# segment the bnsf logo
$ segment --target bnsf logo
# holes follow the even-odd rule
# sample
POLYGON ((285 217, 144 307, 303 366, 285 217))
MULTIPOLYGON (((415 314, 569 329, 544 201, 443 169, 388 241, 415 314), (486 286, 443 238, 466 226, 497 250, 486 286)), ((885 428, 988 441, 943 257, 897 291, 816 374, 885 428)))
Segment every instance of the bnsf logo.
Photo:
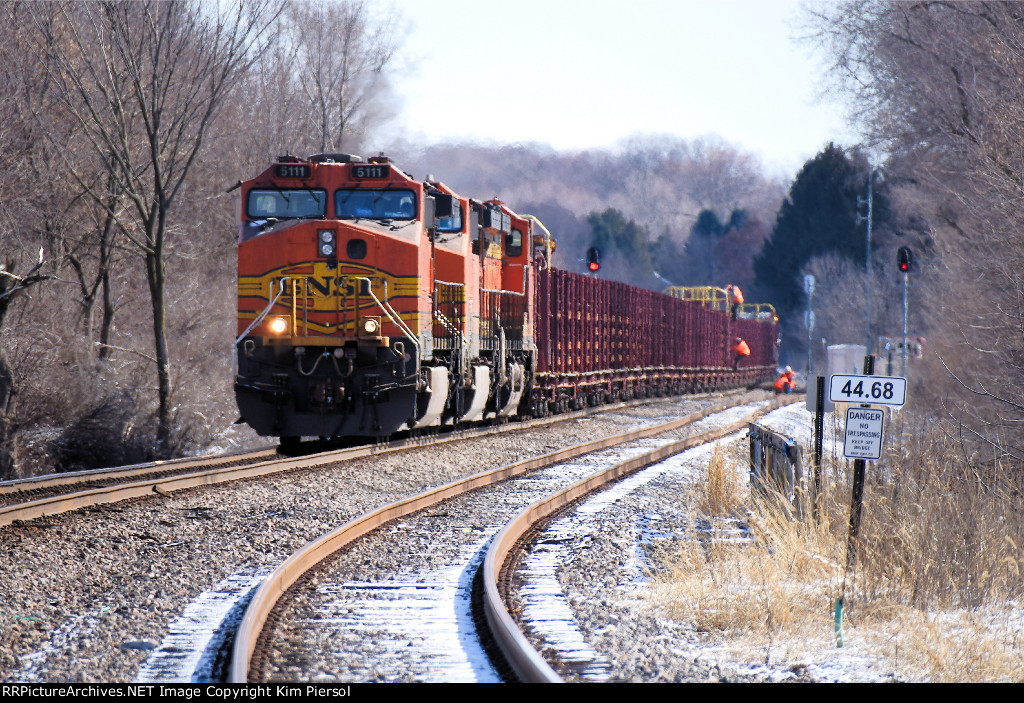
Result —
POLYGON ((308 299, 306 305, 325 310, 336 310, 340 306, 352 306, 352 298, 359 297, 361 305, 371 302, 370 290, 378 299, 415 298, 420 297, 420 278, 416 276, 397 277, 374 268, 348 265, 340 272, 321 262, 311 265, 281 267, 255 276, 239 275, 238 288, 240 297, 254 297, 268 301, 279 294, 282 300, 290 301, 292 297, 308 299))
MULTIPOLYGON (((320 276, 287 277, 281 276, 271 278, 272 290, 279 290, 282 283, 285 287, 284 295, 289 295, 294 289, 299 295, 316 296, 330 296, 334 295, 351 296, 356 295, 358 283, 358 295, 369 295, 369 287, 366 280, 359 281, 344 277, 320 276)), ((375 289, 383 290, 385 279, 370 279, 375 289)))
POLYGON ((386 299, 394 303, 399 299, 419 298, 418 278, 410 277, 401 279, 377 277, 361 280, 355 277, 323 275, 288 276, 283 274, 276 274, 262 280, 262 284, 256 284, 260 289, 258 293, 248 282, 241 282, 240 295, 256 295, 267 300, 281 292, 279 302, 288 305, 293 297, 306 309, 324 312, 351 309, 358 298, 359 308, 376 305, 374 297, 380 300, 386 299))

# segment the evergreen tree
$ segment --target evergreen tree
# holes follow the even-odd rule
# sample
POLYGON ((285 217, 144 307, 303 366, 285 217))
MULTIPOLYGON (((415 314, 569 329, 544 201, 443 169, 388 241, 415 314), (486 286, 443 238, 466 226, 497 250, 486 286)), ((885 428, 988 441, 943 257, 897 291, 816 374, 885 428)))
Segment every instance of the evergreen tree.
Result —
MULTIPOLYGON (((849 155, 840 147, 830 143, 821 153, 806 163, 797 176, 781 209, 770 237, 754 261, 757 288, 762 299, 774 303, 781 315, 803 307, 804 299, 799 273, 804 264, 815 256, 831 253, 850 259, 857 265, 865 266, 865 224, 859 215, 867 213, 858 200, 866 197, 870 166, 860 154, 849 155)), ((884 194, 876 191, 874 195, 873 220, 876 225, 886 218, 888 209, 884 194)))
POLYGON ((691 230, 691 237, 713 238, 722 236, 725 232, 726 228, 721 221, 717 214, 713 210, 705 209, 699 213, 696 221, 691 230))
POLYGON ((706 209, 700 212, 691 230, 685 246, 685 254, 688 262, 687 269, 687 285, 726 285, 719 281, 720 267, 715 252, 716 246, 725 233, 726 227, 714 211, 706 209))
POLYGON ((656 275, 663 286, 676 285, 683 285, 688 282, 687 267, 687 261, 684 250, 679 246, 670 231, 666 228, 661 235, 651 246, 651 255, 656 275))
POLYGON ((687 285, 710 285, 722 287, 730 283, 748 286, 752 281, 752 261, 754 254, 760 251, 763 226, 744 209, 734 209, 725 223, 714 211, 704 210, 700 212, 691 230, 685 248, 684 278, 687 285))
POLYGON ((727 223, 725 224, 724 228, 725 234, 734 229, 739 230, 743 229, 751 218, 751 215, 749 211, 745 209, 734 209, 731 214, 727 223))
POLYGON ((587 217, 593 233, 591 246, 599 248, 603 259, 603 269, 610 269, 606 272, 615 279, 643 287, 657 287, 652 264, 647 230, 632 220, 627 221, 620 211, 610 208, 601 213, 593 212, 587 217))

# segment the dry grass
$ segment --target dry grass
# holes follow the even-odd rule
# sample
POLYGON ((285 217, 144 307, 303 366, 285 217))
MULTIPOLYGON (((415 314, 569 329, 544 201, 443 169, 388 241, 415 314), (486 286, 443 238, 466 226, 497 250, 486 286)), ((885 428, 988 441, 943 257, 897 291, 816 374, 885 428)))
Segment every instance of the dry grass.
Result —
POLYGON ((756 504, 734 486, 747 478, 746 446, 734 445, 730 452, 717 451, 695 502, 706 516, 749 514, 752 539, 743 545, 721 541, 706 533, 685 539, 655 582, 655 599, 666 616, 688 622, 726 642, 737 662, 788 665, 826 660, 836 652, 832 609, 838 596, 846 594, 845 641, 879 658, 879 666, 898 679, 920 681, 1024 681, 1024 619, 1013 612, 1024 593, 1019 545, 1024 544, 1024 521, 1015 488, 1005 481, 1005 467, 996 467, 984 476, 935 447, 920 447, 883 463, 869 476, 855 571, 845 574, 850 491, 846 463, 829 465, 824 475, 821 524, 794 521, 771 500, 756 504))
POLYGON ((704 488, 698 495, 699 499, 698 509, 705 516, 732 516, 746 494, 746 476, 735 470, 735 457, 727 458, 725 452, 720 445, 716 445, 713 449, 709 462, 704 488))

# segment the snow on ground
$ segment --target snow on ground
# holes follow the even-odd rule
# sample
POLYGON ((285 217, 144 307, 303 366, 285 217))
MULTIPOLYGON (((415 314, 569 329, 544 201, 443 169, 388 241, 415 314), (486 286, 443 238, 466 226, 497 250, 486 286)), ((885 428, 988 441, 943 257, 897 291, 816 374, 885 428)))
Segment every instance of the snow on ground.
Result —
POLYGON ((141 668, 136 680, 144 683, 167 682, 182 683, 219 681, 228 662, 217 660, 224 650, 225 637, 233 638, 246 606, 258 587, 272 570, 269 566, 259 569, 244 567, 193 600, 178 619, 171 623, 167 635, 141 668))

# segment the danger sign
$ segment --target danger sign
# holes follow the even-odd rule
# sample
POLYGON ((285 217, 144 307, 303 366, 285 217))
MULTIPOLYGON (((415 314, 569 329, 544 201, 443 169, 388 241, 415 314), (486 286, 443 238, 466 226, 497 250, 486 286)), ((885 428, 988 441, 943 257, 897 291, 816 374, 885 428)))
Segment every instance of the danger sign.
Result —
POLYGON ((864 459, 880 459, 883 434, 883 424, 885 410, 861 407, 847 409, 847 416, 844 446, 844 454, 845 458, 864 459))

